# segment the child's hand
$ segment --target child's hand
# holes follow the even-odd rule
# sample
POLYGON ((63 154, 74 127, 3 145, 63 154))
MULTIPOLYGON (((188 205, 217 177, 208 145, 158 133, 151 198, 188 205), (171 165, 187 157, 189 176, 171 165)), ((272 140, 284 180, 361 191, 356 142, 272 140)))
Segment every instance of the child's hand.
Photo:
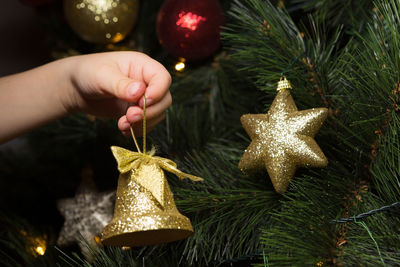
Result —
POLYGON ((171 105, 172 99, 169 90, 171 82, 171 77, 167 70, 159 63, 148 56, 144 54, 136 52, 110 52, 73 57, 68 59, 72 70, 71 78, 73 86, 67 95, 65 105, 68 111, 81 111, 98 116, 119 117, 118 128, 126 135, 130 134, 130 126, 131 124, 136 134, 141 135, 142 131, 143 109, 143 96, 146 96, 146 112, 147 128, 150 130, 165 117, 165 110, 171 105))
POLYGON ((143 113, 143 103, 142 96, 146 95, 147 103, 146 117, 149 130, 163 118, 166 110, 171 103, 171 96, 169 90, 171 79, 170 75, 160 63, 141 53, 133 52, 110 52, 72 57, 55 61, 28 71, 0 78, 0 144, 15 137, 75 111, 81 111, 99 116, 120 117, 118 125, 123 133, 128 134, 131 123, 136 134, 141 134, 142 130, 141 124, 143 113))

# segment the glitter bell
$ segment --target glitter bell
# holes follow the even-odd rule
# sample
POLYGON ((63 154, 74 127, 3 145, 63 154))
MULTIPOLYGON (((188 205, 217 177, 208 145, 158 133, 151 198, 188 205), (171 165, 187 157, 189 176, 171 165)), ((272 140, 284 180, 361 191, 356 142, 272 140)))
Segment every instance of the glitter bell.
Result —
MULTIPOLYGON (((104 229, 102 235, 102 242, 104 245, 119 246, 144 246, 170 242, 183 239, 193 234, 193 229, 190 220, 186 217, 179 213, 175 205, 172 194, 166 179, 164 171, 157 162, 153 162, 152 157, 148 155, 143 155, 142 160, 139 158, 134 162, 143 161, 139 164, 126 172, 122 171, 119 178, 113 219, 104 229)), ((128 158, 130 153, 136 153, 117 147, 113 147, 114 156, 118 159, 123 153, 128 158)), ((153 157, 157 160, 163 158, 153 157)))
POLYGON ((146 100, 143 96, 143 152, 141 152, 136 140, 132 127, 130 128, 132 136, 138 152, 134 152, 120 147, 114 146, 111 147, 112 152, 118 164, 118 169, 120 172, 113 218, 109 224, 104 227, 102 234, 102 241, 103 245, 132 247, 152 245, 171 242, 183 239, 193 234, 193 228, 189 219, 178 212, 174 201, 173 196, 165 176, 165 171, 175 174, 178 178, 183 179, 187 178, 193 181, 202 181, 202 178, 185 173, 177 169, 177 165, 171 160, 153 155, 156 153, 154 147, 147 155, 146 150, 146 100))

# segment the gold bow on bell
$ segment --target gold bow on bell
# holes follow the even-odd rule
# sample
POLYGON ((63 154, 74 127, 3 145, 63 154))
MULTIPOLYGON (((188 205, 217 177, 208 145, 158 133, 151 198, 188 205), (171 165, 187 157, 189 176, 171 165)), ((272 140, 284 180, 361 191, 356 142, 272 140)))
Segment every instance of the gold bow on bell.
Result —
MULTIPOLYGON (((153 149, 148 155, 140 152, 135 152, 116 146, 112 146, 111 149, 118 164, 118 169, 121 174, 128 173, 128 172, 146 168, 155 171, 153 166, 155 166, 166 171, 173 173, 181 179, 187 178, 193 181, 203 181, 203 179, 199 177, 185 173, 177 169, 176 163, 169 159, 156 156, 154 156, 155 150, 153 149)), ((146 189, 150 191, 160 204, 164 206, 163 196, 164 190, 164 180, 163 176, 157 175, 150 177, 142 175, 132 175, 135 181, 146 189)))
POLYGON ((176 163, 169 159, 164 158, 152 155, 156 152, 153 150, 148 154, 138 152, 134 152, 117 146, 112 146, 111 149, 113 153, 117 159, 118 165, 118 169, 121 173, 125 173, 133 169, 137 169, 141 164, 155 164, 163 169, 176 175, 178 178, 183 179, 187 178, 193 181, 203 181, 203 179, 199 177, 185 173, 177 169, 176 163))

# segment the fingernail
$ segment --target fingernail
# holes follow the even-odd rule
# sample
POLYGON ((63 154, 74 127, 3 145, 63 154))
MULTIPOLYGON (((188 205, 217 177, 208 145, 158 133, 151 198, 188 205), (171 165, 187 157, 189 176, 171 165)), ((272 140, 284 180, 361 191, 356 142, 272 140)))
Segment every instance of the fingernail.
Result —
MULTIPOLYGON (((151 99, 147 99, 146 97, 146 106, 148 106, 152 104, 153 102, 153 100, 151 99)), ((140 104, 141 107, 143 107, 143 103, 144 103, 143 99, 141 99, 140 104)))
POLYGON ((139 91, 140 87, 141 84, 137 82, 133 82, 128 88, 128 93, 130 96, 134 96, 137 95, 138 91, 139 91))
POLYGON ((142 120, 142 115, 135 115, 133 118, 133 122, 137 122, 141 120, 142 120))

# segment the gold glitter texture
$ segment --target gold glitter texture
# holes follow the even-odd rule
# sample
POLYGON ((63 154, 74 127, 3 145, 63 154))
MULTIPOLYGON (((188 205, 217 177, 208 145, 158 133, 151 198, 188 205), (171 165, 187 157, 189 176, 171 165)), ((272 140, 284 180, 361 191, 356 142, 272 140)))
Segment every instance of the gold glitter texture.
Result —
POLYGON ((175 205, 172 194, 165 176, 164 170, 174 173, 181 179, 188 178, 194 181, 201 181, 201 178, 181 172, 176 168, 176 164, 171 160, 142 153, 134 152, 119 147, 113 146, 111 149, 117 161, 120 174, 113 220, 104 228, 102 235, 102 241, 104 245, 119 246, 142 246, 170 242, 186 238, 193 233, 193 229, 189 219, 181 214, 180 214, 175 205))
POLYGON ((239 163, 239 169, 245 173, 266 168, 275 189, 279 193, 284 193, 288 186, 298 167, 325 167, 328 163, 327 159, 313 138, 322 125, 328 113, 326 108, 316 108, 300 111, 299 112, 290 93, 287 89, 292 87, 286 79, 278 84, 278 92, 267 114, 246 114, 241 117, 241 122, 244 128, 252 140, 251 144, 245 151, 239 163))
POLYGON ((139 6, 139 0, 64 0, 64 12, 68 22, 74 31, 84 40, 95 43, 115 43, 121 41, 132 29, 137 19, 139 6))

